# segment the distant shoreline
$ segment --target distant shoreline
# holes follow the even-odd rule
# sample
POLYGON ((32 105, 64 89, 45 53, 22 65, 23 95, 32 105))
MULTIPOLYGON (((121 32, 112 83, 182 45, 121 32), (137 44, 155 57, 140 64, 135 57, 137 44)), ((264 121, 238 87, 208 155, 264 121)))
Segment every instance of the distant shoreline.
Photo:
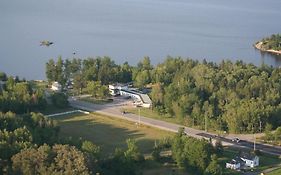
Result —
POLYGON ((281 55, 281 50, 277 50, 269 49, 268 50, 262 49, 263 42, 261 41, 260 41, 255 44, 254 45, 255 48, 263 52, 267 52, 278 55, 281 55))

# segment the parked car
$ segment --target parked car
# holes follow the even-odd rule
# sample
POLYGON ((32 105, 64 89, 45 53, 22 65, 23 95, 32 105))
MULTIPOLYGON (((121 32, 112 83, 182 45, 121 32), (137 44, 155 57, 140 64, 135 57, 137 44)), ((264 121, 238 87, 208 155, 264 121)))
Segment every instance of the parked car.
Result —
POLYGON ((236 137, 237 138, 233 138, 232 141, 238 143, 240 142, 240 139, 236 137))

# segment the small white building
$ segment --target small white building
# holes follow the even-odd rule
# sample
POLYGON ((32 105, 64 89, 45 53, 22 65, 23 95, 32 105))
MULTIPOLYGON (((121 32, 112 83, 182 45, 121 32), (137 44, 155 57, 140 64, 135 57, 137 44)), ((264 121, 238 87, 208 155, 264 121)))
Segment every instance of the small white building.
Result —
POLYGON ((62 88, 61 84, 55 81, 55 82, 52 83, 51 89, 54 91, 61 91, 62 89, 62 88))
POLYGON ((239 158, 235 158, 237 159, 232 159, 231 161, 226 163, 226 168, 232 169, 235 170, 239 170, 241 166, 241 163, 239 162, 241 162, 239 158))
POLYGON ((241 160, 243 160, 245 164, 244 165, 248 167, 255 168, 253 167, 259 166, 259 157, 253 154, 249 153, 242 152, 240 155, 241 160))
POLYGON ((152 106, 152 102, 149 96, 148 95, 141 92, 135 89, 131 88, 130 88, 126 85, 118 84, 114 84, 116 85, 109 85, 109 89, 110 93, 112 96, 116 96, 118 95, 131 97, 134 101, 134 104, 137 106, 141 106, 146 108, 150 108, 152 106))
POLYGON ((253 168, 257 166, 259 166, 259 157, 251 153, 247 152, 241 152, 239 156, 238 156, 234 159, 233 159, 229 162, 226 163, 226 168, 232 169, 234 170, 238 170, 242 168, 247 167, 253 168))
POLYGON ((127 85, 119 84, 120 83, 116 84, 109 85, 109 91, 112 96, 116 96, 121 95, 120 92, 122 89, 127 90, 128 88, 128 86, 127 85))
POLYGON ((120 91, 120 95, 124 96, 128 96, 131 97, 135 102, 133 103, 137 105, 135 106, 141 106, 146 108, 150 108, 152 106, 152 102, 149 96, 133 89, 129 89, 125 90, 126 89, 121 89, 120 91))

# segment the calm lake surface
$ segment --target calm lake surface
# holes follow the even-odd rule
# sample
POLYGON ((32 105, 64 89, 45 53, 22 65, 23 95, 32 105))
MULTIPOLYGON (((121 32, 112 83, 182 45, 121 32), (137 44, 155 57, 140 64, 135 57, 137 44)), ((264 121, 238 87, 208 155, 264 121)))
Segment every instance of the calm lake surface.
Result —
POLYGON ((18 75, 22 78, 33 79, 45 79, 45 63, 51 58, 56 58, 60 55, 64 58, 73 58, 73 52, 77 53, 75 57, 83 58, 101 56, 109 56, 118 64, 127 61, 134 65, 145 56, 149 56, 153 64, 161 63, 168 55, 186 57, 200 60, 204 59, 218 63, 223 59, 240 60, 257 65, 264 63, 275 66, 281 66, 281 58, 267 54, 262 54, 251 46, 254 42, 273 33, 281 33, 281 0, 275 0, 98 0, 59 0, 53 1, 43 0, 0 0, 0 70, 12 75, 18 75), (49 47, 39 46, 41 40, 49 40, 55 43, 49 47))

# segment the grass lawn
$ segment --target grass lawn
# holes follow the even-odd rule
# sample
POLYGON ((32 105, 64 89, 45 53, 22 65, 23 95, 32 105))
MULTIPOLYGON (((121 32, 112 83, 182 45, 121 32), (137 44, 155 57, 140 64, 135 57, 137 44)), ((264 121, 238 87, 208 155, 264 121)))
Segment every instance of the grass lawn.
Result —
POLYGON ((145 170, 141 173, 144 175, 187 175, 188 173, 183 170, 180 170, 175 167, 164 167, 166 166, 162 167, 164 166, 156 168, 145 170))
MULTIPOLYGON (((161 130, 147 126, 143 126, 137 127, 134 123, 124 120, 93 113, 89 115, 81 114, 73 114, 66 116, 64 116, 53 118, 57 120, 61 128, 60 135, 64 137, 70 137, 79 139, 81 137, 85 139, 89 140, 101 147, 103 156, 106 156, 112 154, 116 148, 126 148, 126 139, 131 138, 136 139, 139 147, 142 153, 146 154, 150 154, 154 145, 156 141, 165 137, 170 137, 174 135, 174 133, 169 132, 161 130)), ((166 166, 162 164, 156 164, 154 167, 154 163, 148 163, 152 165, 147 167, 143 171, 143 175, 161 174, 166 175, 176 174, 179 175, 187 174, 187 173, 177 169, 175 166, 166 166)), ((272 167, 281 163, 281 161, 278 157, 264 154, 260 156, 260 166, 254 171, 259 171, 259 172, 272 167)), ((225 163, 235 157, 238 153, 240 149, 234 148, 226 147, 223 154, 218 160, 222 167, 225 167, 225 163)), ((229 175, 238 175, 242 172, 238 172, 227 169, 224 169, 224 174, 229 175)), ((271 175, 276 175, 281 172, 281 168, 280 170, 273 171, 271 175)))
POLYGON ((140 115, 145 117, 161 120, 166 121, 171 123, 182 124, 182 122, 178 121, 176 118, 166 115, 163 114, 163 115, 160 114, 155 111, 151 110, 152 109, 142 108, 126 108, 126 111, 133 113, 138 115, 139 113, 139 109, 140 109, 140 115))
POLYGON ((142 153, 146 154, 150 154, 153 147, 156 141, 161 139, 165 137, 173 136, 173 133, 150 127, 141 125, 142 126, 136 126, 134 123, 124 120, 96 114, 85 115, 83 114, 74 114, 72 115, 53 118, 57 120, 61 128, 60 135, 64 137, 80 138, 87 139, 100 146, 102 150, 102 155, 108 155, 113 153, 116 148, 126 148, 126 139, 131 138, 136 139, 138 145, 142 153))
MULTIPOLYGON (((187 121, 180 120, 177 118, 169 116, 171 115, 165 114, 160 114, 156 111, 150 109, 144 108, 127 108, 125 110, 129 112, 133 113, 137 115, 139 114, 139 109, 140 109, 140 115, 146 117, 155 119, 165 121, 171 123, 182 125, 183 125, 197 129, 202 129, 200 130, 204 129, 199 127, 201 126, 190 126, 193 124, 188 124, 187 121)), ((209 132, 213 130, 210 127, 209 132)))

